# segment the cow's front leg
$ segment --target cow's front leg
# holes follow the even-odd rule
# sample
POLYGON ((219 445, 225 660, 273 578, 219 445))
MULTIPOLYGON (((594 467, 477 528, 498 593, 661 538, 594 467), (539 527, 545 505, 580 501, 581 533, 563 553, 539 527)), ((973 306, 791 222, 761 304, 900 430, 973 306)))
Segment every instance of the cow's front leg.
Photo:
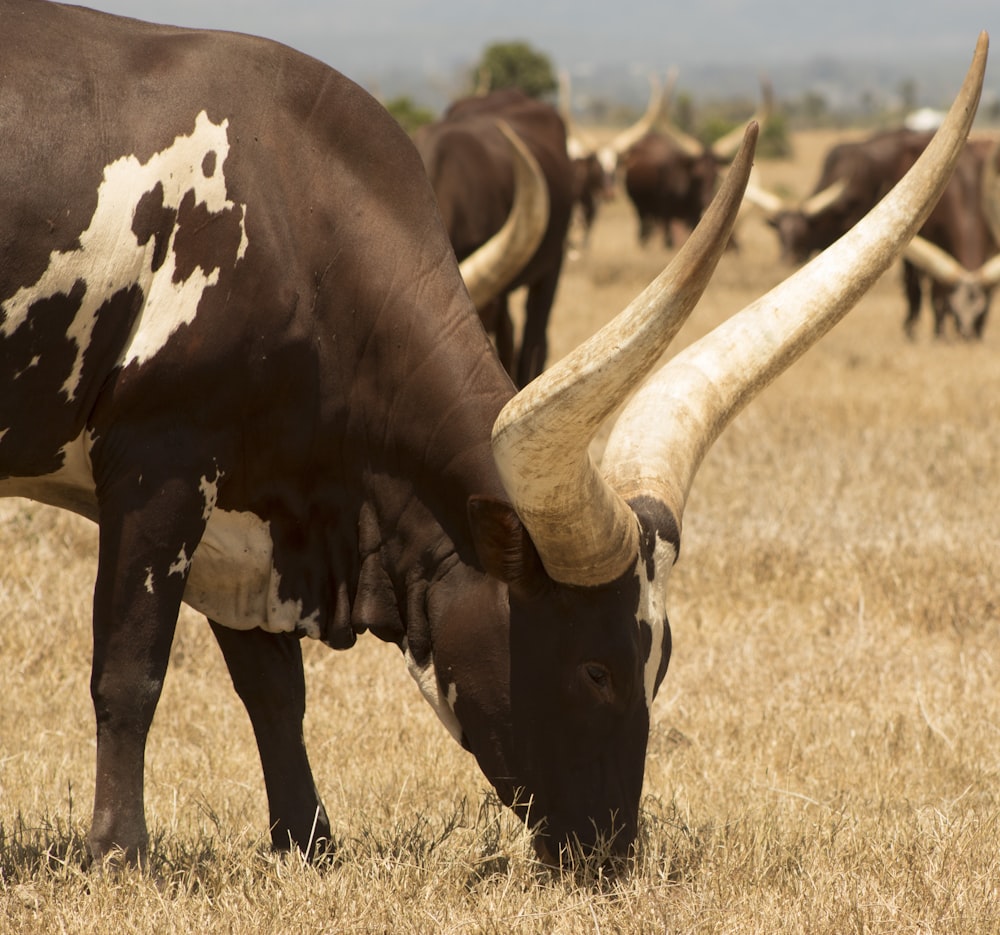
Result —
POLYGON ((229 629, 212 622, 212 627, 223 653, 235 687, 249 714, 259 748, 269 806, 272 845, 277 849, 288 849, 291 843, 311 857, 329 844, 331 833, 328 818, 315 786, 303 736, 303 721, 305 710, 305 685, 300 640, 293 635, 259 630, 241 631, 229 629))
POLYGON ((144 811, 144 754, 147 735, 161 691, 190 560, 204 529, 205 502, 197 480, 159 479, 137 470, 129 480, 99 487, 100 550, 94 602, 94 652, 91 691, 96 714, 97 760, 93 822, 88 845, 95 861, 120 851, 127 863, 145 862, 148 840, 144 811))

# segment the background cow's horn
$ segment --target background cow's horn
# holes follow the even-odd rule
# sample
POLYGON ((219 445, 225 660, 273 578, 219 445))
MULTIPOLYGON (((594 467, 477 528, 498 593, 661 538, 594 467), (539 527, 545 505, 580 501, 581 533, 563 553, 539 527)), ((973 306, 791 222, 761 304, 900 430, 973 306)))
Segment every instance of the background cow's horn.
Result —
POLYGON ((503 408, 493 428, 493 451, 503 483, 550 576, 559 582, 585 586, 606 583, 624 573, 638 553, 638 527, 632 510, 602 478, 587 449, 599 427, 654 366, 699 299, 727 245, 751 167, 758 127, 752 123, 747 129, 743 146, 709 210, 670 264, 650 286, 602 330, 523 389, 503 408))
POLYGON ((745 191, 745 201, 764 211, 768 217, 773 218, 785 210, 791 210, 791 203, 777 193, 765 188, 756 181, 754 172, 752 174, 745 191))
POLYGON ((972 274, 967 270, 950 254, 938 246, 917 235, 904 248, 903 257, 923 272, 939 282, 953 287, 964 280, 972 278, 972 274))
POLYGON ((810 196, 803 201, 800 207, 801 212, 807 217, 814 217, 835 203, 841 198, 847 187, 847 180, 843 178, 837 180, 830 185, 810 196))
POLYGON ((548 188, 540 167, 523 142, 505 121, 498 120, 497 125, 510 142, 514 156, 515 191, 511 211, 503 227, 488 241, 460 264, 460 270, 476 309, 480 309, 502 292, 533 256, 542 240, 548 224, 549 210, 548 188))
POLYGON ((680 524, 686 498, 703 455, 731 419, 759 390, 790 365, 846 313, 883 272, 922 225, 943 191, 963 147, 976 111, 986 62, 988 38, 982 33, 966 80, 938 133, 906 176, 859 224, 801 270, 673 358, 633 397, 614 426, 601 467, 610 484, 624 497, 651 496, 668 505, 680 524))
POLYGON ((917 235, 911 241, 903 251, 903 257, 927 275, 938 282, 953 288, 963 284, 984 289, 992 289, 1000 283, 1000 254, 993 257, 976 269, 971 270, 966 268, 953 256, 938 246, 917 235))
POLYGON ((661 85, 658 77, 654 73, 649 74, 650 95, 646 110, 639 120, 615 136, 609 146, 614 153, 620 156, 654 128, 668 107, 676 78, 676 71, 672 69, 668 75, 666 86, 661 85))
MULTIPOLYGON (((727 162, 732 159, 740 144, 741 132, 739 126, 713 142, 710 148, 714 157, 721 162, 727 162)), ((762 76, 760 80, 761 84, 761 103, 756 112, 751 119, 757 122, 763 132, 770 120, 773 110, 773 90, 770 80, 762 76)))

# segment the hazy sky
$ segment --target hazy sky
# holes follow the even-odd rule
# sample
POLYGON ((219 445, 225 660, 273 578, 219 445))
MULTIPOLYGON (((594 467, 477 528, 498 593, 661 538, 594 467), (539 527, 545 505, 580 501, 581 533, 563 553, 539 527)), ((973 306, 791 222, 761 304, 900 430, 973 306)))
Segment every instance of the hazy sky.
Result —
POLYGON ((160 22, 231 29, 274 38, 310 53, 361 80, 395 64, 445 69, 475 60, 488 42, 522 38, 549 55, 560 66, 577 70, 591 64, 634 63, 638 69, 730 62, 764 67, 828 56, 846 59, 912 61, 916 70, 924 58, 955 60, 962 69, 970 58, 978 32, 986 28, 1000 45, 1000 0, 760 0, 613 0, 593 4, 580 0, 364 0, 344 4, 327 0, 94 0, 83 5, 160 22))

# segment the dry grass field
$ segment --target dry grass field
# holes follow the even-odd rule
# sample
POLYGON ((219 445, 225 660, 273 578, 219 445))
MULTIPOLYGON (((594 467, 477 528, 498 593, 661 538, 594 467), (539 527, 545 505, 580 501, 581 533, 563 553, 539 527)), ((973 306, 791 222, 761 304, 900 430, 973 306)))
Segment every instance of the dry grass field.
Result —
MULTIPOLYGON (((93 716, 89 697, 90 589, 95 569, 96 531, 83 520, 21 501, 0 501, 0 646, 4 702, 0 708, 0 932, 451 933, 986 933, 1000 927, 1000 309, 978 345, 932 339, 928 312, 913 343, 902 335, 903 301, 896 266, 839 326, 746 409, 711 450, 691 494, 670 608, 675 654, 655 707, 646 774, 641 852, 629 874, 615 881, 558 879, 538 869, 522 828, 493 800, 473 760, 450 739, 412 683, 396 650, 367 637, 346 654, 306 645, 310 756, 340 845, 332 866, 316 868, 268 853, 266 801, 252 734, 204 619, 185 610, 147 754, 146 805, 153 841, 151 874, 98 875, 81 869, 93 790, 93 716)), ((622 199, 603 208, 587 254, 568 264, 552 322, 552 359, 560 356, 624 305, 671 255, 660 243, 638 249, 631 209, 622 199)), ((783 278, 772 233, 752 215, 740 224, 740 251, 726 254, 705 297, 677 341, 684 345, 783 278)), ((761 164, 763 181, 805 194, 830 136, 797 136, 794 160, 761 164)))

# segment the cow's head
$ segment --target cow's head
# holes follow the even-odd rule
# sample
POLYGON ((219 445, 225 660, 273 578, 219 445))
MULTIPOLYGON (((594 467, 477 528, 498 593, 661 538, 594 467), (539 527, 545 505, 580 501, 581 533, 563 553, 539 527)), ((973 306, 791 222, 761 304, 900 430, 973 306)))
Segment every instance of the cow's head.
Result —
POLYGON ((509 499, 473 495, 468 502, 469 524, 480 568, 459 570, 453 584, 446 573, 429 592, 437 686, 453 725, 501 796, 535 826, 539 853, 556 860, 561 850, 610 843, 611 853, 627 853, 636 835, 651 705, 670 656, 665 584, 678 553, 683 509, 696 472, 710 445, 743 405, 835 324, 886 269, 923 222, 947 181, 974 113, 985 57, 984 38, 970 75, 942 130, 903 181, 853 231, 789 279, 656 369, 663 351, 693 309, 726 247, 751 167, 756 125, 752 125, 712 207, 660 277, 605 328, 510 399, 492 427, 493 457, 509 499), (622 405, 598 467, 589 447, 604 421, 622 405))
POLYGON ((778 237, 781 261, 797 266, 806 262, 812 254, 827 247, 850 227, 850 216, 859 217, 864 212, 850 203, 847 180, 840 179, 799 203, 792 202, 755 184, 748 185, 746 199, 764 210, 767 224, 774 229, 778 237))

